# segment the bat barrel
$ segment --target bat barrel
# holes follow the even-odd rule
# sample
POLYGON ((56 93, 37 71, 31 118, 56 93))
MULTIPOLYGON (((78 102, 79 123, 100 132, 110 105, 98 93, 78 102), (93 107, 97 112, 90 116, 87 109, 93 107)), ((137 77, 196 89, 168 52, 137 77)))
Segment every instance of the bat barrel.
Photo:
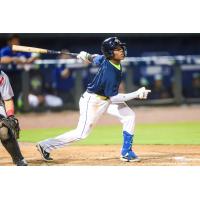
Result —
POLYGON ((12 45, 12 49, 13 51, 26 52, 38 53, 51 54, 59 55, 60 54, 64 54, 72 56, 76 56, 79 54, 77 53, 72 53, 64 51, 49 50, 47 49, 38 48, 25 46, 17 45, 12 45))

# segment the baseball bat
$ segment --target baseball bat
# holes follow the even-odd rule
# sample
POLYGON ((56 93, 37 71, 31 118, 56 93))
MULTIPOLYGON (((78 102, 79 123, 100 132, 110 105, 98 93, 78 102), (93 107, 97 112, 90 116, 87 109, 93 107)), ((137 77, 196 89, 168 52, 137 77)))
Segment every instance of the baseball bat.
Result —
POLYGON ((60 54, 64 54, 72 56, 76 56, 79 54, 77 53, 72 53, 65 51, 58 51, 45 49, 32 47, 26 46, 16 45, 12 45, 12 51, 25 52, 37 53, 46 54, 54 54, 58 55, 60 54))

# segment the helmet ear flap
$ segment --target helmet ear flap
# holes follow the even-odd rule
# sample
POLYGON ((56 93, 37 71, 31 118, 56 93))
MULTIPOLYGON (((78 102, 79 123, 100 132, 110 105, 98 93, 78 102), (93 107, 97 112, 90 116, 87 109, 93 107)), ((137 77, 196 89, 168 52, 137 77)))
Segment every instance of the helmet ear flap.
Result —
POLYGON ((105 57, 108 59, 112 58, 114 54, 112 49, 109 48, 109 46, 102 44, 101 50, 105 57))
POLYGON ((111 58, 115 55, 114 54, 113 50, 110 50, 109 54, 109 58, 111 58))

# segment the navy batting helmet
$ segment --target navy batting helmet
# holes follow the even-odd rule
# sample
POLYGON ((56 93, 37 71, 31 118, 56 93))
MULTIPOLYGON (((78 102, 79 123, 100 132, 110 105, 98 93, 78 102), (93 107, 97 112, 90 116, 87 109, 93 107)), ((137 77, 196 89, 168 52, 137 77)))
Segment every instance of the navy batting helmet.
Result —
POLYGON ((101 50, 102 52, 106 58, 110 58, 114 55, 113 54, 114 49, 115 49, 120 46, 121 47, 123 48, 125 56, 127 55, 126 44, 121 42, 117 37, 112 37, 105 39, 102 44, 101 46, 101 50))

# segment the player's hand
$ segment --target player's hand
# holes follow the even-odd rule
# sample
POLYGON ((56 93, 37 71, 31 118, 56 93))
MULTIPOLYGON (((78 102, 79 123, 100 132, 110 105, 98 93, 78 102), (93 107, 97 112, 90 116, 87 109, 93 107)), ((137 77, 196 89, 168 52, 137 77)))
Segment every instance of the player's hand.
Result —
POLYGON ((137 90, 139 100, 140 99, 147 99, 148 95, 151 91, 152 90, 148 90, 144 87, 141 88, 137 90))
POLYGON ((89 59, 91 56, 90 54, 84 51, 81 51, 77 56, 77 58, 82 60, 86 62, 87 63, 91 63, 89 59))

